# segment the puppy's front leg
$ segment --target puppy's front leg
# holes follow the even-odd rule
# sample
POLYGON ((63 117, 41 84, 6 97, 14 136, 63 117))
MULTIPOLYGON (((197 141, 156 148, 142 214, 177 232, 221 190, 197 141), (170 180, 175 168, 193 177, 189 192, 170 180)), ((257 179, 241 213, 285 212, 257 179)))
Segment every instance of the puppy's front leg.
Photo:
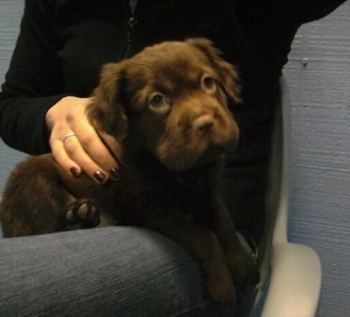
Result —
POLYGON ((254 285, 258 283, 260 279, 260 275, 258 270, 252 260, 243 247, 239 240, 232 220, 220 196, 214 197, 214 202, 212 210, 213 214, 213 229, 217 236, 224 251, 234 277, 235 282, 241 285, 254 285))
POLYGON ((231 273, 226 260, 224 252, 214 232, 208 228, 197 224, 192 221, 179 210, 173 208, 168 210, 154 211, 147 215, 144 220, 146 226, 168 236, 183 246, 196 260, 200 262, 205 274, 207 287, 210 294, 215 301, 226 303, 235 301, 236 294, 231 273))

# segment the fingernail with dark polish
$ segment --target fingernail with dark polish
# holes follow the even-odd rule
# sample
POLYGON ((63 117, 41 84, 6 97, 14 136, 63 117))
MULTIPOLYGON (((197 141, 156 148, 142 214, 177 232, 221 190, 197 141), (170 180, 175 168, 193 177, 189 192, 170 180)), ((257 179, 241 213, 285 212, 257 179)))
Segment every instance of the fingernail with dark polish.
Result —
POLYGON ((79 169, 75 167, 71 167, 70 169, 70 173, 71 173, 73 177, 78 178, 80 175, 80 171, 79 169))
POLYGON ((110 175, 113 180, 116 181, 120 180, 121 176, 120 170, 116 168, 112 168, 110 171, 110 175))
POLYGON ((100 171, 96 171, 94 174, 95 179, 100 183, 104 183, 104 181, 105 181, 107 177, 104 173, 100 171))

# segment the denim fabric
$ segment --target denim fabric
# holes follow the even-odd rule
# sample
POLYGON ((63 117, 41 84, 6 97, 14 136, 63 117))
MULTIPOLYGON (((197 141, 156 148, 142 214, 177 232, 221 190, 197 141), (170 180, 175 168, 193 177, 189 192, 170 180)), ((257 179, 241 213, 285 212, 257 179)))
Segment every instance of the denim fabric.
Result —
POLYGON ((206 291, 199 265, 189 254, 173 241, 155 232, 142 228, 118 226, 66 232, 44 235, 0 240, 0 317, 41 316, 124 316, 153 316, 245 316, 254 298, 255 289, 240 290, 237 309, 241 313, 235 314, 235 306, 219 304, 212 301, 206 291))

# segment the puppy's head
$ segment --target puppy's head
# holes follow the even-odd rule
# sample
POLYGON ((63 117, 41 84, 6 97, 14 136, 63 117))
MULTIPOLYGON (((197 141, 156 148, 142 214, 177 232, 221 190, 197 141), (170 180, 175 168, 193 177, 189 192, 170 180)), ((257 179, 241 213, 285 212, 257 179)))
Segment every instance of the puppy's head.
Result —
POLYGON ((115 137, 120 142, 126 141, 130 138, 138 141, 140 146, 147 148, 159 161, 171 169, 180 170, 187 169, 197 164, 221 157, 227 144, 235 144, 238 140, 239 131, 229 107, 240 102, 239 93, 240 89, 238 75, 233 66, 221 59, 219 51, 215 49, 210 41, 203 39, 191 39, 183 42, 166 42, 147 48, 133 57, 120 63, 105 65, 102 72, 100 84, 94 92, 95 98, 89 110, 89 116, 94 126, 99 130, 104 130, 115 137))

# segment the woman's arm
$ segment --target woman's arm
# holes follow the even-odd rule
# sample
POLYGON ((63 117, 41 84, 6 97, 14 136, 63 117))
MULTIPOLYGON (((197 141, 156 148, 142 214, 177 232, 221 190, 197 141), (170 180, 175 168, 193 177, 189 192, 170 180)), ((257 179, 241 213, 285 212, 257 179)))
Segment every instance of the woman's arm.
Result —
POLYGON ((32 0, 26 1, 24 14, 22 20, 20 33, 8 72, 0 94, 0 130, 1 136, 5 143, 12 147, 30 154, 40 154, 50 151, 49 142, 49 133, 46 125, 45 116, 48 109, 65 95, 62 88, 62 79, 59 62, 56 53, 60 44, 54 28, 54 7, 51 0, 32 0))
POLYGON ((102 133, 98 135, 88 120, 85 112, 89 99, 70 96, 65 89, 60 60, 58 56, 62 43, 56 31, 55 10, 54 0, 26 0, 20 33, 7 75, 0 94, 0 134, 5 143, 12 147, 30 154, 40 154, 51 151, 58 162, 65 170, 78 177, 82 170, 99 183, 104 183, 110 177, 115 180, 119 177, 117 169, 118 165, 104 144, 108 144, 111 150, 117 155, 120 151, 120 147, 113 138, 102 133), (64 143, 65 136, 74 133, 75 137, 64 143))
POLYGON ((286 0, 285 13, 289 15, 294 15, 296 19, 300 25, 306 23, 323 18, 324 17, 329 14, 347 0, 318 0, 320 1, 307 0, 299 1, 301 0, 289 1, 286 0))

